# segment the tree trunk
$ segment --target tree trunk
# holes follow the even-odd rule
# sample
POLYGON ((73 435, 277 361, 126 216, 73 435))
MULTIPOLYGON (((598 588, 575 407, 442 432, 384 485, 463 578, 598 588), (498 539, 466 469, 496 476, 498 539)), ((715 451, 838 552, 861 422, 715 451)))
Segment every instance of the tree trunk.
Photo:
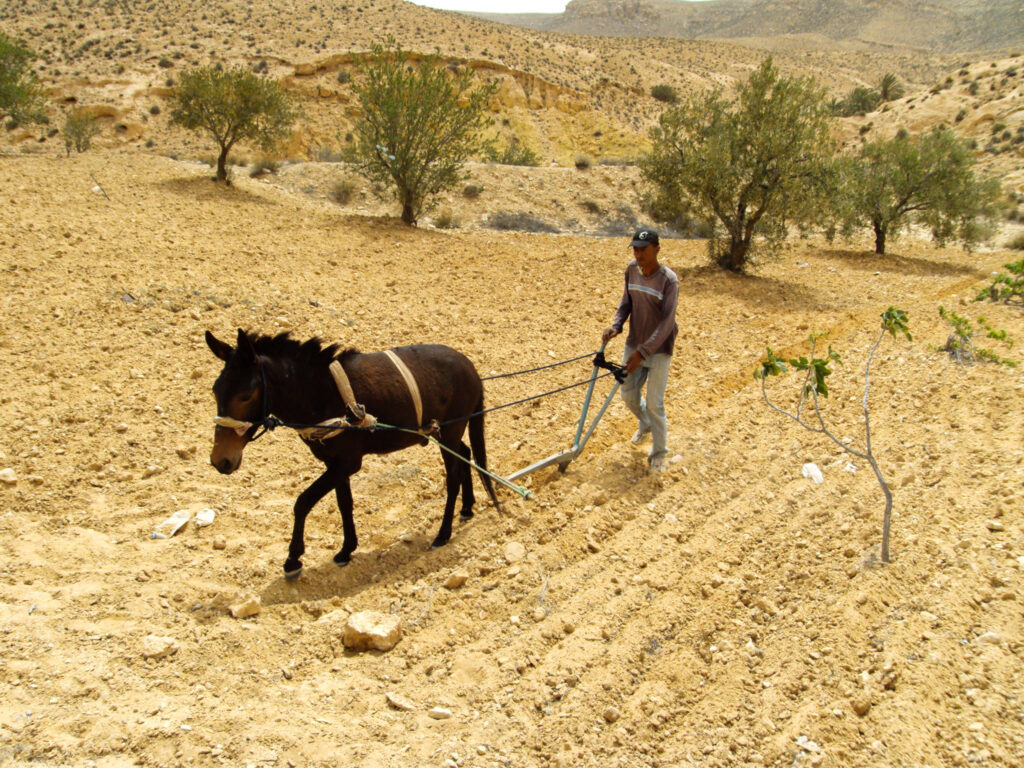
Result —
POLYGON ((226 161, 229 149, 226 145, 222 149, 217 162, 216 181, 226 181, 227 177, 226 166, 226 161))
POLYGON ((875 236, 875 253, 879 255, 884 255, 885 253, 886 235, 887 233, 885 228, 880 223, 876 222, 873 225, 875 236))
POLYGON ((403 204, 401 217, 404 224, 411 226, 415 226, 417 222, 416 216, 414 210, 414 198, 411 193, 405 192, 402 197, 403 204))
POLYGON ((746 255, 749 249, 749 242, 741 238, 731 237, 728 253, 722 255, 719 262, 722 267, 734 272, 742 272, 746 262, 746 255))

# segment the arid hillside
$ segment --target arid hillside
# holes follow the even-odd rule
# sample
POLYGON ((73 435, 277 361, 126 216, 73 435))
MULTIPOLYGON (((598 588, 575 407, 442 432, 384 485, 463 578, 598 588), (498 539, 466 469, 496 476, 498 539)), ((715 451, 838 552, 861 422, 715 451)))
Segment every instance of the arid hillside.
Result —
MULTIPOLYGON (((297 97, 304 113, 291 142, 281 150, 285 159, 318 159, 342 150, 358 112, 350 82, 360 58, 373 43, 390 34, 406 49, 418 54, 438 52, 455 67, 470 67, 481 80, 497 79, 502 85, 492 104, 495 137, 525 142, 546 161, 571 166, 579 153, 616 163, 635 159, 664 105, 649 94, 654 85, 670 85, 681 95, 719 86, 728 88, 760 63, 765 51, 724 42, 669 40, 643 41, 644 56, 636 56, 636 40, 544 33, 424 8, 396 0, 301 2, 272 2, 255 7, 217 0, 210 2, 115 3, 83 0, 72 5, 26 0, 0 8, 0 28, 30 45, 39 56, 38 71, 52 98, 50 127, 0 131, 0 144, 26 152, 39 143, 52 142, 68 108, 86 108, 102 120, 104 131, 98 143, 193 158, 210 151, 185 133, 167 130, 166 98, 181 69, 214 63, 239 64, 281 79, 297 97)), ((880 51, 795 49, 774 54, 778 65, 784 72, 811 74, 838 94, 894 71, 912 91, 930 87, 959 64, 957 59, 906 49, 880 51)))
MULTIPOLYGON (((222 476, 209 465, 215 407, 211 387, 221 367, 202 340, 205 330, 231 340, 239 327, 375 350, 421 342, 445 343, 464 350, 484 376, 519 371, 593 352, 619 298, 626 238, 414 229, 374 216, 348 214, 306 194, 242 175, 227 189, 196 163, 107 149, 74 157, 16 156, 0 158, 0 659, 0 766, 376 766, 380 768, 540 766, 1018 766, 1024 749, 1024 381, 1020 369, 988 363, 961 368, 941 350, 951 329, 938 316, 939 305, 988 322, 1018 343, 977 340, 1003 357, 1021 359, 1024 307, 969 302, 1014 255, 990 249, 971 255, 904 240, 882 259, 860 249, 798 245, 748 278, 708 268, 701 241, 665 240, 661 260, 680 275, 679 337, 668 389, 671 463, 663 477, 646 474, 645 448, 629 443, 635 424, 616 399, 565 474, 553 467, 528 477, 531 502, 502 491, 502 513, 483 501, 442 550, 429 550, 441 513, 442 469, 436 448, 367 458, 352 482, 360 547, 344 570, 332 565, 341 530, 333 498, 320 502, 306 524, 305 572, 295 583, 281 578, 293 502, 321 470, 296 435, 281 427, 247 447, 239 472, 222 476), (872 447, 895 497, 891 564, 877 562, 883 495, 868 465, 767 408, 752 374, 767 344, 787 355, 805 353, 808 333, 823 332, 839 354, 825 416, 839 439, 863 449, 863 367, 879 334, 879 314, 893 304, 908 312, 914 340, 883 338, 872 360, 870 404, 872 447), (401 622, 401 639, 389 651, 353 651, 341 639, 349 617, 367 610, 401 622), (170 540, 149 537, 169 515, 214 511, 209 527, 190 522, 170 540), (808 462, 821 469, 821 485, 802 475, 808 462)), ((584 393, 578 388, 487 415, 487 464, 505 475, 571 445, 584 393)), ((486 381, 486 403, 494 407, 587 379, 585 361, 524 376, 486 381)), ((800 383, 793 376, 771 384, 772 398, 791 408, 800 383)))

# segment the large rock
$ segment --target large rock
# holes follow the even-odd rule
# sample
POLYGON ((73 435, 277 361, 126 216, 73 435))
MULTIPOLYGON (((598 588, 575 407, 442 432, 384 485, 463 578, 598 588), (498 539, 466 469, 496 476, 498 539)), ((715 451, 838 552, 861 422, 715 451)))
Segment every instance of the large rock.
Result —
POLYGON ((343 644, 348 648, 354 650, 375 650, 388 651, 398 643, 401 638, 401 618, 395 615, 389 615, 373 611, 363 611, 350 616, 344 630, 343 637, 343 644))

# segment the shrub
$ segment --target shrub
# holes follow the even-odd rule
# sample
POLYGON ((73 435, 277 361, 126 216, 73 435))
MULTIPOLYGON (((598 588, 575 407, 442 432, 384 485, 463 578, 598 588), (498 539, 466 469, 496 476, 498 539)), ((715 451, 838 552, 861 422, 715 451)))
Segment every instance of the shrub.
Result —
POLYGON ((650 92, 652 97, 659 101, 669 104, 674 104, 678 102, 678 95, 676 91, 672 86, 665 84, 659 84, 652 87, 650 92))
POLYGON ((66 152, 69 157, 73 148, 79 154, 89 149, 91 145, 91 139, 100 133, 101 129, 95 117, 81 109, 69 112, 66 118, 63 131, 66 152))
POLYGON ((267 173, 273 174, 277 172, 279 168, 279 164, 277 160, 271 157, 263 156, 258 159, 252 166, 249 173, 250 177, 255 178, 267 173))
POLYGON ((592 158, 585 154, 577 154, 574 159, 574 165, 577 170, 588 170, 593 164, 592 158))
POLYGON ((1012 239, 1007 245, 1008 248, 1015 250, 1019 250, 1024 251, 1024 233, 1021 233, 1012 239))
POLYGON ((459 223, 457 219, 450 208, 445 208, 440 210, 435 218, 434 224, 436 228, 443 229, 454 229, 459 227, 459 223))
POLYGON ((348 179, 342 179, 332 184, 329 194, 330 199, 341 205, 345 205, 350 202, 355 191, 356 187, 354 182, 348 179))
POLYGON ((475 199, 479 197, 483 191, 483 187, 476 184, 467 184, 463 189, 462 193, 465 198, 470 199, 475 199))
POLYGON ((1006 358, 1001 358, 991 350, 975 345, 973 339, 979 336, 1004 342, 1012 349, 1013 343, 1004 329, 996 330, 982 317, 978 317, 978 323, 982 330, 976 330, 968 318, 959 315, 953 311, 947 311, 940 305, 939 314, 950 326, 952 330, 948 337, 945 345, 938 350, 948 353, 950 358, 961 365, 969 365, 979 361, 986 361, 1013 367, 1017 367, 1017 362, 1006 358))
POLYGON ((6 114, 8 118, 8 130, 12 130, 10 124, 41 122, 43 115, 44 92, 31 66, 35 54, 29 49, 0 30, 0 114, 6 114))
POLYGON ((496 212, 487 218, 485 225, 492 229, 503 231, 521 231, 537 233, 557 233, 558 229, 536 217, 524 212, 513 213, 505 212, 496 212))

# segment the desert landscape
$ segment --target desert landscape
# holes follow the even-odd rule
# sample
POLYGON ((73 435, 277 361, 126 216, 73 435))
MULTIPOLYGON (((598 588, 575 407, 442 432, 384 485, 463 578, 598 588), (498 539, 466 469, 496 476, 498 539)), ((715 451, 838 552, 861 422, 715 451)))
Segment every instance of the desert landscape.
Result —
MULTIPOLYGON (((449 545, 431 551, 444 502, 443 462, 433 446, 367 459, 352 483, 360 545, 346 569, 334 566, 342 525, 332 496, 308 517, 304 574, 292 583, 282 577, 295 497, 322 471, 299 437, 281 427, 248 446, 240 470, 224 477, 209 464, 216 409, 211 387, 222 366, 203 341, 206 330, 230 341, 239 328, 373 351, 414 343, 446 343, 464 352, 487 377, 594 353, 619 300, 631 229, 644 220, 635 155, 658 111, 649 86, 672 79, 681 90, 736 82, 765 52, 733 41, 652 40, 664 55, 629 73, 628 40, 542 32, 395 3, 275 3, 265 21, 294 18, 287 34, 264 35, 249 5, 26 3, 0 25, 50 54, 42 72, 55 111, 89 106, 105 125, 92 150, 69 156, 44 126, 3 131, 0 170, 0 766, 647 766, 1024 766, 1024 307, 972 300, 1021 253, 1008 247, 1021 225, 1009 220, 973 254, 910 234, 876 257, 869 241, 797 240, 743 277, 709 266, 704 241, 666 237, 660 259, 680 276, 679 335, 668 386, 669 470, 651 476, 627 409, 615 399, 577 460, 524 478, 530 501, 499 489, 500 513, 478 488, 477 516, 457 524, 449 545), (331 155, 342 144, 354 101, 337 74, 387 24, 414 50, 461 45, 461 62, 507 78, 494 129, 528 141, 544 160, 538 168, 470 162, 466 189, 454 189, 416 229, 331 155), (193 58, 268 64, 303 102, 305 113, 275 173, 249 175, 256 151, 241 147, 230 187, 210 181, 212 144, 166 125, 166 80, 193 58), (872 448, 894 496, 891 563, 878 562, 884 497, 869 465, 770 409, 752 375, 768 346, 787 356, 806 354, 808 335, 822 332, 839 355, 824 418, 838 438, 863 449, 864 366, 890 305, 907 311, 913 340, 885 336, 872 359, 869 400, 872 448), (939 306, 1006 331, 1007 339, 976 342, 1022 365, 956 364, 943 349, 950 331, 939 306), (401 639, 388 650, 353 651, 342 642, 348 620, 368 610, 401 622, 401 639), (179 509, 191 518, 171 539, 150 534, 179 509), (331 190, 347 179, 353 193, 341 204, 331 190), (67 62, 62 51, 101 39, 67 62), (821 469, 822 484, 802 474, 806 463, 821 469), (209 508, 216 516, 200 528, 194 515, 209 508)), ((908 93, 885 111, 841 120, 836 131, 846 140, 947 122, 978 141, 978 161, 1017 195, 1024 184, 1019 51, 945 52, 827 46, 806 52, 779 40, 779 66, 822 76, 840 92, 903 63, 908 93)), ((571 446, 585 391, 579 387, 487 414, 487 465, 504 476, 571 446)), ((484 384, 487 406, 503 405, 589 378, 589 360, 484 384)), ((773 402, 792 407, 800 380, 795 373, 767 383, 773 402)))

